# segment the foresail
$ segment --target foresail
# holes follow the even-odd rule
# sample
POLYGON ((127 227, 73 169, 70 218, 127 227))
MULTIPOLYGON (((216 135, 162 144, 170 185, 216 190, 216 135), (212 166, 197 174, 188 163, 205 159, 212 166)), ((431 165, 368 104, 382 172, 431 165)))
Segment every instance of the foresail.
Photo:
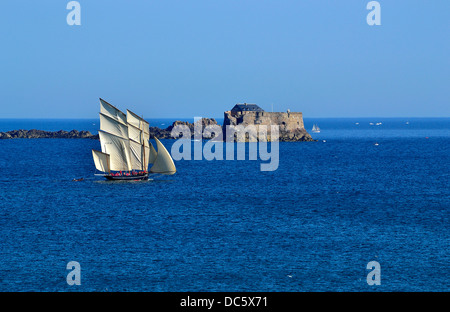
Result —
POLYGON ((125 125, 108 116, 101 113, 100 114, 100 130, 110 133, 128 140, 128 127, 125 125))
POLYGON ((100 99, 100 113, 101 113, 125 125, 127 124, 127 118, 125 114, 121 111, 112 105, 102 99, 100 99))
POLYGON ((130 145, 130 141, 121 137, 100 130, 99 133, 100 140, 102 147, 102 152, 110 155, 110 170, 117 171, 131 171, 130 145))
POLYGON ((155 173, 170 175, 175 174, 176 170, 173 160, 169 153, 161 142, 155 137, 155 140, 157 144, 157 150, 158 150, 156 159, 151 169, 150 168, 150 172, 155 173))
POLYGON ((102 172, 110 172, 109 165, 110 160, 110 156, 107 154, 100 152, 101 151, 92 150, 93 157, 96 168, 98 170, 102 172))

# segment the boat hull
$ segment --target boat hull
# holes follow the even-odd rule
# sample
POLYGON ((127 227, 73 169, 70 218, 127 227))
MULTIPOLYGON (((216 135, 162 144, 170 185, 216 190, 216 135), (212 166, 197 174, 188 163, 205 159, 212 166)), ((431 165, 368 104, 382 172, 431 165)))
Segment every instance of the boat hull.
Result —
POLYGON ((148 174, 144 174, 146 175, 136 175, 124 176, 120 176, 104 175, 104 176, 107 180, 126 181, 146 180, 148 180, 148 174))

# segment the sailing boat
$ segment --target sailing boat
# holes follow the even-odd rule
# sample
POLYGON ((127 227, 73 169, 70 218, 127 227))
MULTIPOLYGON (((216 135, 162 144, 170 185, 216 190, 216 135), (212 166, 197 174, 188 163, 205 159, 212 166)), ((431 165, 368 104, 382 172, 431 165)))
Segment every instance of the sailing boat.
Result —
POLYGON ((312 130, 313 133, 320 133, 320 128, 315 124, 314 123, 312 130))
POLYGON ((169 175, 175 174, 176 170, 173 160, 169 153, 161 142, 155 136, 157 151, 150 142, 149 123, 128 109, 126 114, 102 99, 100 99, 100 128, 99 135, 101 147, 101 151, 92 150, 93 157, 96 169, 104 173, 96 175, 104 176, 107 180, 147 180, 150 173, 155 173, 169 175), (153 164, 149 173, 148 170, 149 164, 153 164))

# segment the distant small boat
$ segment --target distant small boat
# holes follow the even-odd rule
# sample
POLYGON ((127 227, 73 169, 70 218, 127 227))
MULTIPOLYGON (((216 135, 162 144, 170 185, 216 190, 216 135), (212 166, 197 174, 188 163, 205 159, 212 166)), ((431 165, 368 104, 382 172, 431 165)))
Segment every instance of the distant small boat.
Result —
POLYGON ((320 133, 320 128, 315 124, 314 123, 312 130, 313 133, 320 133))
POLYGON ((380 144, 378 143, 373 144, 376 146, 377 146, 380 144))

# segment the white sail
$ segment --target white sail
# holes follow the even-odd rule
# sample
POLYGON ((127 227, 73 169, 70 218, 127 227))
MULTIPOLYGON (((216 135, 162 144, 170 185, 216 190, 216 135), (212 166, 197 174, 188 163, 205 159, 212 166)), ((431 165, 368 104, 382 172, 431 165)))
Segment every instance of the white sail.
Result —
POLYGON ((151 150, 149 144, 149 123, 142 118, 137 115, 129 110, 127 110, 127 115, 128 133, 130 140, 141 143, 141 157, 142 169, 146 171, 148 170, 148 165, 151 158, 151 150))
POLYGON ((148 133, 149 125, 149 123, 142 118, 137 115, 129 110, 127 110, 127 123, 133 125, 133 126, 142 130, 143 130, 148 133))
POLYGON ((150 172, 163 174, 170 175, 175 174, 176 170, 173 160, 169 153, 161 142, 155 137, 155 140, 157 144, 157 150, 158 150, 156 159, 151 169, 150 168, 150 172))
POLYGON ((95 165, 97 170, 104 172, 110 172, 109 166, 110 160, 110 155, 100 152, 101 151, 92 150, 93 157, 95 165))
POLYGON ((110 155, 110 170, 117 171, 130 171, 132 170, 130 154, 130 141, 121 137, 100 130, 99 135, 102 148, 102 152, 110 155))
POLYGON ((142 118, 137 115, 129 110, 127 110, 127 122, 129 126, 131 125, 129 132, 130 138, 138 142, 141 142, 141 144, 149 140, 149 123, 142 118), (138 133, 139 135, 139 140, 138 137, 138 133))
POLYGON ((143 144, 143 138, 142 131, 138 128, 132 125, 133 124, 128 124, 128 137, 132 140, 141 144, 143 144))
POLYGON ((132 140, 130 140, 130 149, 131 165, 132 169, 137 170, 147 170, 147 169, 143 167, 145 166, 143 160, 143 147, 144 146, 139 143, 132 140))
POLYGON ((100 113, 101 113, 125 125, 127 124, 127 119, 125 114, 121 111, 112 105, 102 99, 100 99, 100 113))
POLYGON ((129 137, 128 132, 129 131, 127 126, 104 114, 100 113, 100 130, 107 132, 126 139, 129 137))
POLYGON ((148 153, 146 148, 146 155, 149 155, 148 159, 148 163, 153 164, 155 161, 157 156, 157 152, 154 147, 151 143, 152 142, 149 142, 148 153))

